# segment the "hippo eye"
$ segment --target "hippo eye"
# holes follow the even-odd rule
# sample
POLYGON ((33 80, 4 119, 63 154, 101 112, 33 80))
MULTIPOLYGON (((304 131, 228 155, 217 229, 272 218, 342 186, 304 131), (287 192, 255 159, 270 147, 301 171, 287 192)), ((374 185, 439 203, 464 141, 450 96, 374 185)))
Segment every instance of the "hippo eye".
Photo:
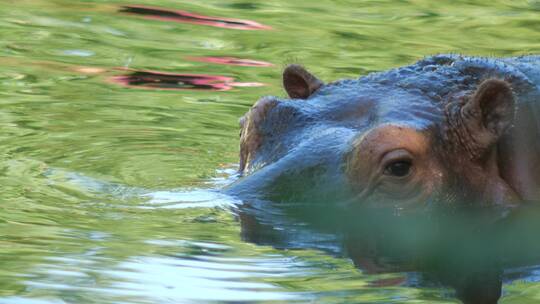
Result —
POLYGON ((384 170, 384 174, 387 175, 397 177, 403 177, 407 176, 410 173, 412 165, 411 161, 407 160, 400 160, 392 162, 386 166, 384 170))

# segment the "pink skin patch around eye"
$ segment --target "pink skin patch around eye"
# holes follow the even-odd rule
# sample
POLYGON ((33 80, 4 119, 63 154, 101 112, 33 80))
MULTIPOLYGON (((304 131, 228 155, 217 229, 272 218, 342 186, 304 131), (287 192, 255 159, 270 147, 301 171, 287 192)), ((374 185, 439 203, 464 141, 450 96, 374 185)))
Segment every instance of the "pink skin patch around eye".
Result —
POLYGON ((192 74, 184 74, 168 73, 144 70, 127 70, 131 72, 126 75, 113 76, 108 79, 109 82, 127 87, 142 88, 156 90, 193 90, 224 91, 229 90, 235 87, 249 87, 262 86, 265 84, 259 83, 252 83, 234 82, 234 78, 220 75, 192 74))
POLYGON ((268 30, 273 29, 269 26, 260 24, 254 21, 229 18, 225 18, 200 15, 180 10, 172 10, 164 8, 138 5, 128 5, 120 7, 119 12, 137 15, 141 16, 143 18, 155 20, 177 22, 211 26, 223 28, 243 30, 268 30))
POLYGON ((248 59, 244 59, 232 57, 186 57, 186 59, 194 61, 203 62, 218 64, 238 66, 261 67, 268 67, 275 66, 271 63, 267 62, 248 59))

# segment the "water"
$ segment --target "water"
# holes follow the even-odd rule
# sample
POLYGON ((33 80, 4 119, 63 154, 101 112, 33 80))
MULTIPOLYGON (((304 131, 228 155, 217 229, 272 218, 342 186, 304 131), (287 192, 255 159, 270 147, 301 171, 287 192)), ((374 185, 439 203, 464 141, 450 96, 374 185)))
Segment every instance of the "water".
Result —
MULTIPOLYGON (((454 52, 472 55, 508 56, 540 52, 540 1, 294 1, 274 0, 261 2, 209 0, 184 3, 177 1, 22 0, 0 3, 0 227, 0 303, 173 303, 208 302, 457 303, 450 288, 425 279, 421 273, 400 271, 373 274, 360 270, 329 241, 329 246, 280 249, 247 241, 233 209, 239 203, 215 191, 235 178, 238 150, 238 119, 260 95, 283 95, 279 74, 286 63, 301 62, 326 81, 364 74, 414 62, 425 55, 454 52), (159 12, 155 7, 183 12, 159 12)), ((535 303, 540 296, 538 266, 506 270, 501 303, 535 303)), ((332 235, 304 234, 302 239, 322 245, 332 235)))

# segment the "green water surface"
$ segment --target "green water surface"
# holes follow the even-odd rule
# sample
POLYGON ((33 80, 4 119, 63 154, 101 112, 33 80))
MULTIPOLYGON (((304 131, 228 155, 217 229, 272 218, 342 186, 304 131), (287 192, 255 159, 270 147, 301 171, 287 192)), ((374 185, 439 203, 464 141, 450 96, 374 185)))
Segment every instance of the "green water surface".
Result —
MULTIPOLYGON (((468 55, 509 56, 540 52, 540 1, 321 0, 317 1, 281 0, 254 1, 216 0, 188 1, 158 0, 116 1, 94 0, 5 0, 0 3, 0 303, 188 303, 192 302, 407 303, 457 303, 449 288, 426 284, 414 285, 415 273, 366 274, 346 258, 311 249, 281 250, 242 241, 239 224, 229 207, 235 202, 215 191, 234 178, 238 152, 238 119, 260 95, 283 95, 279 73, 287 63, 302 63, 325 81, 353 77, 406 64, 435 53, 463 53, 468 55), (252 84, 221 91, 193 90, 161 90, 123 86, 110 81, 112 77, 129 73, 126 69, 147 70, 171 73, 219 75, 234 78, 233 82, 252 84), (244 30, 150 19, 119 12, 121 5, 146 5, 187 11, 203 15, 256 21, 273 29, 244 30), (237 66, 195 61, 190 57, 232 57, 268 62, 271 66, 237 66), (394 284, 377 284, 385 280, 394 284)), ((537 303, 540 299, 540 277, 533 266, 527 276, 505 282, 502 303, 537 303)))

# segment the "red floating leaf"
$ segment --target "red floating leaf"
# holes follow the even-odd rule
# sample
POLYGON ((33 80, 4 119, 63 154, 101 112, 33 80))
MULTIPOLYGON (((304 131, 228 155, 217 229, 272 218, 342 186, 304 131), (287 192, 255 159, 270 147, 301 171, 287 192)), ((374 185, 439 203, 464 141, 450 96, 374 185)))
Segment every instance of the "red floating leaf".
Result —
POLYGON ((147 19, 195 24, 212 26, 224 28, 244 30, 268 30, 272 28, 253 21, 229 18, 214 17, 195 14, 186 11, 178 10, 173 10, 162 8, 137 5, 127 5, 120 8, 120 12, 139 15, 147 19))
POLYGON ((225 76, 200 74, 180 74, 141 70, 134 70, 129 74, 110 77, 109 81, 113 83, 128 87, 135 87, 148 89, 169 90, 201 90, 220 91, 229 90, 234 87, 242 87, 261 86, 264 84, 258 83, 252 83, 234 82, 234 78, 225 76))
POLYGON ((195 61, 212 63, 219 64, 239 66, 262 67, 269 67, 274 65, 268 62, 254 60, 237 58, 233 57, 187 57, 187 59, 195 61))

